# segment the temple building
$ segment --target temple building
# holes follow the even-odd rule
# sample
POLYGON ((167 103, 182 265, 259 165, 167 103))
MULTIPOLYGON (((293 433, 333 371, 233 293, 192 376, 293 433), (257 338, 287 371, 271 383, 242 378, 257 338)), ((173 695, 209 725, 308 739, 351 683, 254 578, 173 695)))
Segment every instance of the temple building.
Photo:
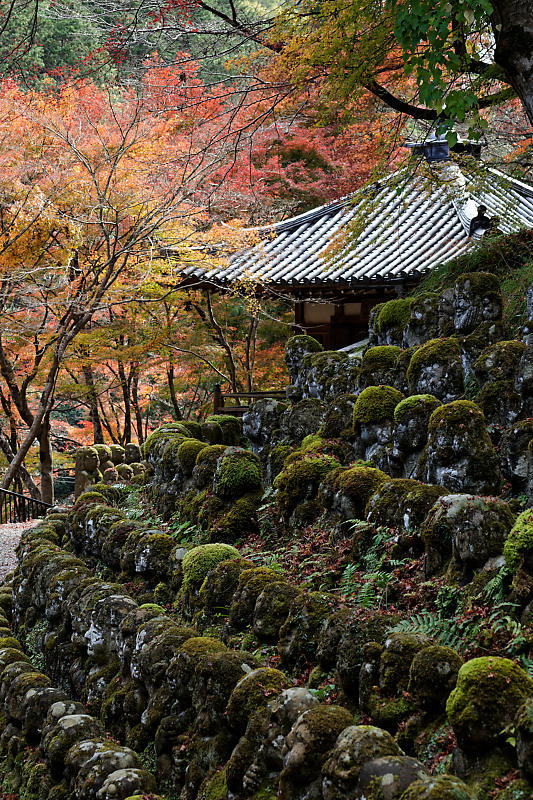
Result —
POLYGON ((225 269, 216 273, 216 280, 191 268, 184 280, 185 285, 212 285, 217 289, 229 288, 244 277, 257 279, 260 288, 295 300, 295 330, 313 335, 328 349, 339 349, 365 338, 370 309, 377 303, 403 295, 433 268, 467 252, 491 231, 510 233, 533 225, 533 188, 494 169, 477 164, 474 175, 451 161, 417 170, 406 170, 395 173, 346 197, 260 230, 261 241, 252 248, 233 257, 225 269))

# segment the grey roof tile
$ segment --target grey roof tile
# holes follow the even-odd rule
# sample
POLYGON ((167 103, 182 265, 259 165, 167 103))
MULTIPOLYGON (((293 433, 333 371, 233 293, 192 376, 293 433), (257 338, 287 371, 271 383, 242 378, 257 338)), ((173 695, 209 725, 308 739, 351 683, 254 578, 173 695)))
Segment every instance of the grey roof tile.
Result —
MULTIPOLYGON (((486 204, 488 216, 498 216, 500 229, 506 233, 533 226, 533 188, 493 169, 486 170, 478 186, 454 164, 444 166, 445 184, 435 183, 424 177, 397 173, 351 195, 263 229, 265 238, 252 248, 233 257, 227 268, 216 274, 216 284, 232 283, 246 272, 257 275, 262 282, 285 286, 323 283, 348 285, 397 280, 414 275, 423 274, 437 265, 467 251, 480 239, 481 233, 469 238, 470 221, 476 214, 478 204, 486 204), (359 235, 333 256, 324 253, 338 236, 349 231, 348 225, 355 220, 359 235)), ((192 270, 187 273, 199 279, 209 279, 209 274, 192 270)))

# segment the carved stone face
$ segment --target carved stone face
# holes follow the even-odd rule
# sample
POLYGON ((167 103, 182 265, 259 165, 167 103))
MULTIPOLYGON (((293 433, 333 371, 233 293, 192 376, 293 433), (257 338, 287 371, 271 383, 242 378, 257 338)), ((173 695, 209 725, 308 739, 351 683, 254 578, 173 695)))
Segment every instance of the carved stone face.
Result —
POLYGON ((134 443, 129 443, 125 445, 125 460, 126 464, 130 464, 141 461, 141 456, 140 449, 138 445, 134 443))
POLYGON ((394 447, 400 453, 407 454, 419 450, 425 446, 428 434, 427 427, 427 419, 418 414, 406 416, 397 423, 394 433, 394 447))
POLYGON ((481 292, 472 287, 468 279, 464 283, 456 285, 454 296, 454 323, 456 331, 463 333, 472 333, 481 322, 497 320, 501 317, 501 301, 490 292, 481 292))
POLYGON ((98 453, 89 449, 84 453, 84 462, 83 460, 84 468, 87 472, 93 472, 97 470, 99 463, 98 453))

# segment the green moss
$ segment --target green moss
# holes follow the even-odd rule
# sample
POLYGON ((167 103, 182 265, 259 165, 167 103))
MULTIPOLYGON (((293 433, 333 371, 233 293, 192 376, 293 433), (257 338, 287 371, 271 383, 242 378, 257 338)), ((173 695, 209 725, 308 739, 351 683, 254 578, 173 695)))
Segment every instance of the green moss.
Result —
POLYGON ((460 779, 450 775, 435 775, 415 781, 404 792, 401 796, 402 800, 472 800, 472 796, 467 786, 460 779))
POLYGON ((454 360, 460 362, 461 352, 459 342, 454 338, 431 339, 417 349, 412 355, 407 372, 407 379, 412 390, 415 391, 417 383, 423 368, 435 365, 443 366, 447 365, 454 360))
POLYGON ((442 405, 441 401, 432 395, 428 394, 417 394, 405 398, 397 405, 394 411, 394 419, 397 424, 406 416, 410 416, 419 412, 430 413, 442 405))
POLYGON ((484 381, 508 380, 513 379, 520 360, 522 356, 527 349, 526 345, 522 342, 514 340, 508 341, 500 341, 486 348, 481 354, 474 364, 473 368, 477 376, 484 381))
MULTIPOLYGON (((308 758, 318 757, 322 760, 326 752, 333 747, 340 733, 346 728, 353 724, 353 715, 346 709, 338 706, 316 705, 307 711, 305 715, 305 725, 310 733, 308 743, 312 748, 308 758)), ((316 764, 310 763, 309 767, 315 770, 316 764)))
POLYGON ((397 364, 398 359, 402 351, 398 346, 376 346, 367 350, 363 356, 361 364, 362 370, 369 371, 376 369, 381 369, 393 367, 397 364))
POLYGON ((80 495, 77 499, 73 507, 73 511, 75 511, 81 507, 87 507, 92 504, 104 504, 106 500, 105 496, 101 492, 93 491, 87 491, 80 495))
POLYGON ((353 417, 354 427, 358 424, 369 424, 383 422, 387 420, 393 420, 394 416, 394 409, 403 398, 402 393, 390 386, 370 386, 363 390, 358 397, 354 407, 353 417))
POLYGON ((503 553, 508 568, 515 574, 520 566, 524 557, 530 556, 533 551, 533 509, 528 509, 519 515, 505 542, 503 553))
POLYGON ((182 422, 183 426, 187 429, 192 437, 196 439, 201 439, 201 424, 196 421, 192 420, 187 420, 189 421, 182 422))
POLYGON ((394 731, 400 723, 404 722, 414 713, 414 704, 407 697, 383 698, 377 694, 372 694, 369 700, 369 705, 368 710, 374 724, 379 727, 390 731, 394 731))
POLYGON ((182 561, 183 577, 184 575, 183 585, 187 590, 194 591, 199 590, 208 572, 219 562, 234 558, 239 558, 240 554, 235 548, 227 544, 217 544, 213 543, 198 546, 193 548, 187 552, 182 561))
POLYGON ((240 418, 230 415, 211 415, 206 418, 205 423, 214 423, 220 427, 222 434, 222 443, 229 445, 240 445, 242 438, 242 421, 240 418))
POLYGON ((285 467, 299 460, 307 454, 326 454, 336 459, 342 463, 353 461, 353 449, 345 441, 332 439, 332 440, 322 438, 319 434, 312 434, 305 437, 300 447, 289 454, 285 460, 285 467))
POLYGON ((296 335, 288 339, 285 344, 285 353, 296 350, 300 350, 307 353, 317 353, 323 351, 323 346, 313 337, 305 335, 296 335))
POLYGON ((271 668, 259 668, 244 676, 234 688, 228 702, 226 713, 230 726, 236 731, 243 733, 249 718, 251 714, 265 707, 270 700, 278 695, 290 685, 287 676, 278 670, 271 668))
POLYGON ((504 729, 513 722, 517 710, 533 691, 533 680, 519 667, 509 659, 496 657, 480 657, 467 662, 459 670, 456 688, 451 692, 446 705, 446 713, 457 737, 459 745, 468 751, 476 750, 481 746, 505 740, 506 735, 504 729))
POLYGON ((200 795, 201 800, 226 800, 228 791, 226 780, 226 770, 222 769, 216 773, 210 780, 204 791, 200 795))
POLYGON ((197 457, 201 451, 208 446, 203 442, 195 439, 188 439, 181 443, 177 451, 177 455, 179 462, 186 474, 191 474, 196 462, 197 457))
POLYGON ((366 510, 369 521, 379 525, 404 527, 406 516, 408 520, 408 528, 415 528, 424 521, 427 514, 439 497, 447 493, 444 487, 420 482, 413 479, 403 478, 395 478, 383 483, 369 501, 366 510))
POLYGON ((269 457, 270 475, 272 482, 282 470, 286 459, 294 450, 294 447, 290 445, 276 445, 270 450, 269 457))
POLYGON ((100 462, 107 461, 112 461, 112 455, 111 448, 104 444, 96 444, 92 445, 92 449, 96 450, 100 462))
POLYGON ((300 503, 313 497, 317 492, 320 483, 329 472, 341 466, 339 462, 330 456, 326 455, 315 455, 305 456, 298 461, 287 466, 275 479, 274 486, 277 490, 276 499, 277 506, 284 517, 289 517, 300 503))
POLYGON ((227 648, 220 640, 210 637, 205 636, 201 637, 200 636, 187 639, 180 645, 180 651, 185 653, 193 659, 200 659, 204 657, 220 653, 226 652, 227 648))
POLYGON ((234 543, 245 535, 258 532, 259 527, 256 513, 262 502, 262 491, 248 493, 234 500, 230 509, 210 522, 208 531, 211 541, 234 543))
POLYGON ((214 470, 217 462, 220 457, 226 450, 226 445, 206 445, 198 453, 196 457, 196 465, 207 465, 214 470))
POLYGON ((455 688, 458 672, 462 665, 463 661, 456 651, 446 646, 434 644, 425 647, 416 654, 410 666, 408 692, 413 695, 415 702, 425 710, 444 709, 448 694, 455 688))
POLYGON ((261 463, 257 455, 245 450, 234 450, 224 455, 218 464, 215 476, 214 485, 215 494, 224 500, 234 500, 245 494, 262 489, 262 472, 261 463))
POLYGON ((190 433, 186 427, 180 423, 168 423, 154 430, 147 438, 142 448, 142 451, 145 458, 149 458, 162 443, 169 442, 175 438, 183 437, 181 441, 185 438, 190 438, 190 433))
POLYGON ((253 563, 244 558, 232 558, 218 563, 208 572, 198 594, 200 602, 205 609, 212 612, 228 613, 230 604, 238 585, 239 577, 242 572, 253 567, 253 563))
POLYGON ((488 272, 477 271, 473 272, 464 273, 458 276, 455 282, 455 287, 459 288, 468 282, 470 285, 470 290, 478 294, 482 294, 487 296, 496 295, 499 297, 500 281, 496 274, 488 272))
POLYGON ((376 329, 380 335, 390 330, 401 332, 405 329, 410 317, 411 305, 411 298, 398 298, 400 299, 391 300, 383 304, 380 309, 376 321, 376 329))
POLYGON ((521 404, 521 399, 519 395, 515 390, 513 381, 507 380, 490 380, 475 397, 475 402, 481 409, 486 417, 490 420, 494 417, 500 414, 507 414, 509 408, 514 408, 519 409, 521 404))
POLYGON ((338 369, 340 364, 342 364, 348 361, 349 357, 347 353, 336 351, 324 351, 305 355, 303 359, 303 365, 306 367, 310 367, 315 368, 320 371, 332 367, 335 372, 338 369))
POLYGON ((429 433, 437 432, 441 426, 445 426, 449 429, 459 429, 459 426, 466 426, 469 428, 485 427, 485 423, 484 416, 480 408, 475 403, 465 400, 458 400, 438 407, 432 414, 430 418, 428 427, 429 433))

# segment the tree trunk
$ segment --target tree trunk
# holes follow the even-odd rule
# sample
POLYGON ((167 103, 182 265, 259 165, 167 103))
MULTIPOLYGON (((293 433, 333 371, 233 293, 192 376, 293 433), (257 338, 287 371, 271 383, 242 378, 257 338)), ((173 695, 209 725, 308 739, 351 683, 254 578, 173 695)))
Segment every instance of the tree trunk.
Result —
POLYGON ((494 9, 492 20, 492 25, 496 43, 495 58, 496 63, 503 68, 509 82, 516 92, 533 126, 533 8, 530 0, 493 0, 492 4, 494 9))
MULTIPOLYGON (((20 476, 25 487, 31 497, 37 500, 41 500, 41 494, 38 488, 24 464, 21 464, 18 474, 20 476)), ((8 462, 12 462, 16 450, 12 447, 12 443, 0 430, 0 446, 8 462)))
POLYGON ((132 429, 130 394, 130 383, 127 378, 123 363, 118 359, 118 371, 121 387, 124 403, 124 420, 123 435, 120 437, 122 446, 131 441, 132 429))
POLYGON ((54 501, 53 470, 53 453, 50 440, 50 415, 49 411, 44 417, 40 428, 38 437, 39 441, 39 451, 41 484, 41 496, 43 501, 52 505, 54 501))
POLYGON ((22 443, 14 457, 8 466, 7 470, 0 483, 0 488, 8 489, 18 472, 32 444, 39 435, 40 430, 43 420, 53 405, 53 395, 55 387, 55 383, 59 369, 59 360, 56 360, 51 367, 46 380, 37 411, 33 417, 33 421, 22 443))
POLYGON ((93 373, 90 366, 85 365, 82 369, 85 383, 87 388, 87 398, 89 406, 91 421, 93 426, 94 444, 104 444, 104 439, 103 430, 98 407, 97 396, 93 373))
POLYGON ((132 404, 135 416, 135 426, 137 430, 137 436, 139 445, 143 444, 143 423, 138 394, 139 374, 139 366, 137 363, 134 368, 132 366, 131 386, 132 404))
POLYGON ((169 364, 167 368, 167 380, 171 402, 173 407, 176 420, 181 421, 183 418, 177 399, 175 384, 175 380, 174 361, 172 355, 169 358, 169 364))

